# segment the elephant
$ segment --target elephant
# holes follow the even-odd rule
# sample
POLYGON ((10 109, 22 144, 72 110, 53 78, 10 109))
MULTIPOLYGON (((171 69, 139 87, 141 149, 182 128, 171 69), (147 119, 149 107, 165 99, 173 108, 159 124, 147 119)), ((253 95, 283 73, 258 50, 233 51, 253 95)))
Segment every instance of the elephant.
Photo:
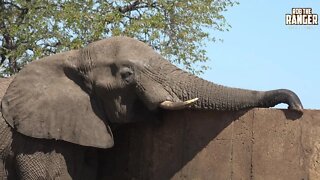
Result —
POLYGON ((204 80, 175 66, 145 43, 128 37, 119 36, 93 42, 81 49, 55 54, 30 63, 23 68, 13 79, 6 91, 1 102, 0 135, 0 175, 13 179, 94 179, 99 177, 99 153, 101 149, 111 148, 115 143, 110 125, 129 123, 143 120, 162 111, 168 111, 186 109, 224 111, 234 111, 259 107, 272 107, 280 103, 287 103, 289 109, 299 112, 303 112, 303 107, 297 95, 292 91, 284 89, 265 91, 258 91, 227 87, 204 80))

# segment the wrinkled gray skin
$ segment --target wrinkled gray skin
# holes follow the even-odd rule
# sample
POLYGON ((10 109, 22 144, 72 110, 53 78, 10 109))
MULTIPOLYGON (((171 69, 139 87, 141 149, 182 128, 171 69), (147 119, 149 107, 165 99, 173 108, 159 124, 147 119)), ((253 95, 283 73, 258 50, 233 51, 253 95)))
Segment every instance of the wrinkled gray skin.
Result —
POLYGON ((262 92, 225 87, 204 80, 179 69, 170 63, 149 47, 143 43, 127 37, 116 37, 95 42, 82 49, 54 55, 31 63, 24 68, 14 79, 3 97, 1 105, 3 118, 0 118, 0 154, 2 158, 0 165, 0 176, 8 176, 12 179, 16 178, 25 179, 54 179, 94 179, 98 173, 98 148, 109 148, 113 146, 113 137, 108 125, 110 123, 126 123, 143 119, 143 115, 157 111, 163 101, 181 102, 195 98, 200 99, 188 108, 197 109, 220 110, 237 110, 258 107, 271 107, 281 103, 286 103, 290 109, 301 112, 303 108, 299 99, 292 91, 283 89, 262 92))

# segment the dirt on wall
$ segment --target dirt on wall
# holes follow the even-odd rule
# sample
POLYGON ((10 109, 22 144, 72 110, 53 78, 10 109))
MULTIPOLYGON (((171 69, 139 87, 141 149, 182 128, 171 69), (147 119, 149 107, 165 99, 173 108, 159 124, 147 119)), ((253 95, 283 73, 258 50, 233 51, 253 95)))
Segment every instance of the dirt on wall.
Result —
POLYGON ((178 180, 183 179, 197 180, 216 179, 270 179, 285 180, 320 179, 320 111, 312 110, 305 110, 302 116, 288 110, 266 109, 254 109, 249 111, 233 112, 217 112, 183 111, 169 112, 165 113, 163 123, 145 123, 132 124, 118 129, 115 133, 115 147, 111 150, 108 158, 110 166, 106 171, 110 171, 110 178, 121 179, 151 179, 155 180, 170 179, 178 180))

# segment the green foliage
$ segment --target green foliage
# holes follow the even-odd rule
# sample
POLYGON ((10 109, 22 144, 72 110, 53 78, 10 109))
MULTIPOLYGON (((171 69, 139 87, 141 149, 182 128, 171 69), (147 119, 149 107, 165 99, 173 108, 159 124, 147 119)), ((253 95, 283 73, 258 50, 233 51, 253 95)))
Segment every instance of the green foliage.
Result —
POLYGON ((0 57, 1 63, 0 76, 9 76, 17 72, 27 63, 38 58, 63 51, 80 48, 91 42, 111 36, 124 35, 136 38, 149 44, 156 50, 172 62, 194 73, 201 73, 208 66, 194 67, 195 62, 196 64, 206 62, 208 58, 204 49, 206 40, 215 40, 203 29, 210 29, 221 31, 228 30, 229 26, 221 13, 228 7, 238 3, 230 0, 192 0, 188 1, 154 0, 80 0, 0 0, 0 57))

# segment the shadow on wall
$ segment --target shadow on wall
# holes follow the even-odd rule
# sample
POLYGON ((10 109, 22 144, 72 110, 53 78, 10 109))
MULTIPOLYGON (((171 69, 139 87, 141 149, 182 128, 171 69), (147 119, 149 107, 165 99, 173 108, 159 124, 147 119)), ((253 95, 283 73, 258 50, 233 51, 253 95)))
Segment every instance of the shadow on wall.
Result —
MULTIPOLYGON (((114 179, 169 179, 175 176, 179 176, 177 173, 193 159, 201 151, 205 151, 206 146, 224 130, 228 126, 235 120, 247 112, 241 111, 236 113, 224 112, 208 112, 204 113, 200 111, 176 111, 174 112, 168 112, 164 113, 164 117, 162 122, 156 124, 151 121, 126 125, 119 128, 114 132, 115 140, 115 147, 106 151, 106 156, 99 156, 104 158, 106 163, 102 167, 106 168, 102 171, 107 172, 107 178, 114 179)), ((212 158, 212 165, 214 165, 215 161, 222 158, 227 158, 220 154, 211 154, 204 158, 212 158)), ((220 139, 221 143, 228 143, 233 137, 227 137, 230 133, 227 136, 220 139)), ((214 166, 221 166, 220 163, 214 166)), ((209 169, 212 167, 203 167, 209 169)))

